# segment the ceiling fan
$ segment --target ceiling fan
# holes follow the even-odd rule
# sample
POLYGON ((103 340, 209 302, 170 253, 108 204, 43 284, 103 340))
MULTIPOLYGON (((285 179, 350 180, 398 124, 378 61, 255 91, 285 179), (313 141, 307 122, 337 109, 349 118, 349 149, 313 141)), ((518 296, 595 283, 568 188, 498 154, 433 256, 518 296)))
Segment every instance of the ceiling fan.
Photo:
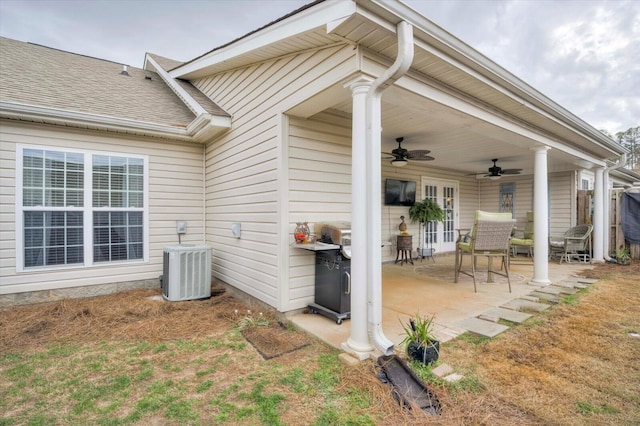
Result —
POLYGON ((430 161, 434 160, 434 157, 429 156, 430 150, 414 150, 410 151, 400 146, 404 138, 400 137, 395 139, 399 146, 390 152, 392 153, 383 153, 383 154, 392 156, 386 158, 391 160, 392 166, 398 167, 402 167, 406 165, 409 160, 414 161, 430 161))
POLYGON ((496 164, 499 159, 492 159, 493 166, 488 169, 488 174, 486 174, 482 177, 487 177, 490 179, 499 179, 503 175, 516 175, 521 173, 522 169, 503 169, 496 164))

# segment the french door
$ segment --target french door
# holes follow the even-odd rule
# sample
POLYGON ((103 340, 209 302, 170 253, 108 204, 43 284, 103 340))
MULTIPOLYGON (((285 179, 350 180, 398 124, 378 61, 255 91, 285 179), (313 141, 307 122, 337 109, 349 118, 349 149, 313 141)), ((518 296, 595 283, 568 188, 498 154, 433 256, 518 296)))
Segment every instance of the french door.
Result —
POLYGON ((434 248, 437 253, 455 251, 455 243, 457 238, 456 229, 458 226, 458 182, 452 181, 423 177, 421 180, 423 198, 428 198, 438 203, 445 213, 445 218, 444 222, 432 222, 428 224, 423 231, 421 242, 421 246, 425 248, 434 248))

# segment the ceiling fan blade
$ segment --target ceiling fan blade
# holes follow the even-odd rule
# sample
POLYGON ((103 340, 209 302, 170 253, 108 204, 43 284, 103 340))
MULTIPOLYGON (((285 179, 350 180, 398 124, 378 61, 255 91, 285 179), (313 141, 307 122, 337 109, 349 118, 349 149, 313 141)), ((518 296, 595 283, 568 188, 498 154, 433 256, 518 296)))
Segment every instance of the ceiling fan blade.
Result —
POLYGON ((408 157, 406 158, 412 161, 431 161, 435 160, 435 158, 430 156, 425 155, 423 156, 412 157, 408 157))
POLYGON ((507 174, 511 175, 520 174, 520 171, 521 173, 522 169, 504 169, 502 170, 501 170, 500 174, 507 174))
POLYGON ((411 151, 407 151, 407 158, 411 159, 412 158, 417 157, 426 156, 432 151, 426 150, 413 150, 411 151))

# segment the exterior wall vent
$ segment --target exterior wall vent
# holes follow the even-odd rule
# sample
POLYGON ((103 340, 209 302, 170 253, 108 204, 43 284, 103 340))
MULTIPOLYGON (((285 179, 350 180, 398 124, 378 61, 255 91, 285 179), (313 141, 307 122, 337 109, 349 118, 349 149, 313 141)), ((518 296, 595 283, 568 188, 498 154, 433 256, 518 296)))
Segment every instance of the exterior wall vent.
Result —
POLYGON ((162 288, 163 299, 170 301, 181 301, 207 298, 211 296, 211 247, 204 245, 198 245, 182 244, 178 245, 168 246, 164 248, 164 256, 162 288))

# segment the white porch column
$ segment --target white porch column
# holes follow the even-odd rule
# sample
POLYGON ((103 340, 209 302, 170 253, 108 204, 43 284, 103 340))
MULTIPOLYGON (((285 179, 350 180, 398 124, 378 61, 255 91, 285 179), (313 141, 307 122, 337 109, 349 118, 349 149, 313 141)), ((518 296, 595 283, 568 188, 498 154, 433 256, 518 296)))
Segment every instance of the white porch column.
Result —
POLYGON ((530 283, 541 285, 547 285, 551 283, 548 277, 548 243, 549 231, 548 226, 549 222, 548 207, 548 183, 547 160, 547 151, 551 148, 544 146, 535 148, 534 171, 534 204, 533 208, 534 212, 534 275, 530 283))
POLYGON ((603 255, 604 245, 604 181, 604 168, 600 167, 595 170, 594 197, 593 232, 592 262, 600 263, 604 261, 603 255))
POLYGON ((352 236, 351 281, 351 305, 350 336, 346 342, 342 343, 343 350, 356 356, 360 359, 367 359, 366 354, 374 349, 373 345, 369 342, 367 312, 367 219, 368 209, 367 205, 366 132, 366 98, 371 84, 370 80, 360 79, 347 85, 352 91, 352 203, 351 231, 352 236))

